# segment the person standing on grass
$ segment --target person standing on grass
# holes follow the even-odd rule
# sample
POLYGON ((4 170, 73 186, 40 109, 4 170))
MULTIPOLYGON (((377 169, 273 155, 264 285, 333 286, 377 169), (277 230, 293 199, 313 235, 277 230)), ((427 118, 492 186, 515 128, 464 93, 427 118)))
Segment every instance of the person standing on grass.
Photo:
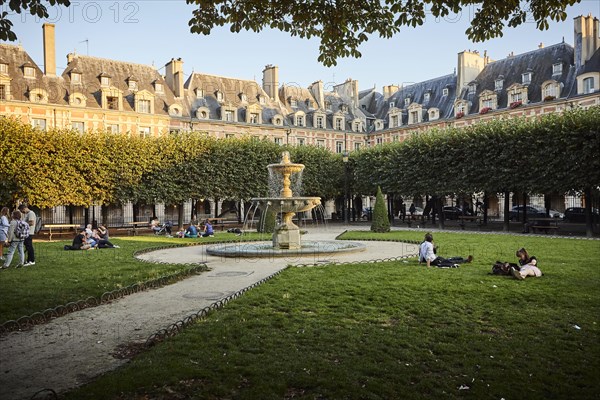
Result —
POLYGON ((9 215, 10 211, 8 207, 3 207, 0 213, 0 261, 4 261, 4 245, 7 240, 8 230, 10 223, 9 219, 9 215))
POLYGON ((510 272, 516 279, 523 280, 528 276, 540 277, 542 274, 541 270, 537 267, 537 260, 535 256, 529 256, 525 248, 522 248, 516 251, 516 256, 520 265, 520 271, 513 267, 512 266, 510 272))
POLYGON ((15 250, 19 252, 20 262, 15 268, 19 268, 25 265, 25 258, 23 244, 24 246, 24 240, 16 237, 15 232, 17 225, 23 216, 19 210, 12 211, 12 219, 10 223, 7 235, 7 240, 10 244, 7 256, 2 267, 4 269, 9 268, 13 258, 15 250))
POLYGON ((30 226, 29 232, 29 236, 24 240, 24 246, 27 253, 27 261, 23 266, 31 266, 35 265, 35 256, 33 244, 32 242, 35 231, 36 221, 37 218, 34 212, 28 208, 27 204, 23 203, 17 209, 22 213, 24 221, 30 226))

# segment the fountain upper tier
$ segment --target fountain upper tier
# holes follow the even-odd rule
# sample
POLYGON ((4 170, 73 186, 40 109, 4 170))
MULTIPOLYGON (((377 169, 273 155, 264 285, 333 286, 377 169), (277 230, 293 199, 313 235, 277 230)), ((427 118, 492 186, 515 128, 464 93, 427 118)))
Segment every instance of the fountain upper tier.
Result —
POLYGON ((299 164, 291 163, 290 158, 289 152, 285 151, 287 152, 283 152, 281 162, 274 164, 269 164, 267 167, 271 173, 275 173, 280 174, 283 178, 283 188, 280 195, 285 198, 290 198, 294 196, 290 188, 291 181, 290 179, 290 175, 302 172, 305 166, 303 164, 299 164))

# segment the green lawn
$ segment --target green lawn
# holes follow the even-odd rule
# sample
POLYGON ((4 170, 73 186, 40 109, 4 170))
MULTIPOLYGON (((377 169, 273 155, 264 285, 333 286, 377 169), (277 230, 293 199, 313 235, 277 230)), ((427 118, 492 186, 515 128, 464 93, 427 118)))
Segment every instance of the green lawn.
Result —
POLYGON ((43 242, 34 242, 36 254, 36 266, 14 269, 18 261, 18 254, 13 259, 11 268, 0 271, 0 324, 15 319, 51 308, 91 297, 99 298, 104 293, 139 283, 188 270, 193 266, 172 264, 151 264, 134 259, 133 254, 147 248, 168 246, 187 243, 205 243, 240 239, 233 234, 219 232, 214 238, 190 239, 178 239, 161 236, 144 236, 117 238, 111 238, 111 242, 120 246, 120 249, 103 249, 83 251, 65 251, 64 246, 72 241, 43 242))
MULTIPOLYGON (((68 395, 69 399, 433 399, 461 398, 482 399, 598 399, 600 362, 600 303, 598 294, 600 287, 600 241, 481 234, 439 233, 433 235, 443 256, 474 254, 475 262, 456 269, 427 269, 413 261, 290 268, 172 338, 137 356, 127 365, 68 395), (515 261, 514 251, 523 246, 538 257, 544 276, 523 281, 488 274, 495 260, 515 261)), ((422 240, 423 232, 393 232, 385 235, 349 232, 345 238, 385 237, 389 240, 422 240)))

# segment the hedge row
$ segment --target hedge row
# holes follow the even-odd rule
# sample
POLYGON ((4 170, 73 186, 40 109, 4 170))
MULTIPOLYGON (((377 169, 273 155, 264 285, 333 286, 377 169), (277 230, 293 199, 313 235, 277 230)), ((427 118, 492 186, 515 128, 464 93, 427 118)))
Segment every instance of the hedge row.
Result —
MULTIPOLYGON (((240 138, 217 140, 199 132, 146 138, 97 132, 83 134, 68 130, 39 131, 11 118, 0 117, 0 203, 9 204, 23 198, 41 208, 67 204, 84 206, 132 201, 143 204, 178 204, 190 198, 248 199, 269 194, 267 165, 279 161, 282 147, 267 140, 240 138)), ((403 195, 434 194, 439 196, 475 192, 562 193, 589 190, 597 193, 600 186, 600 107, 578 109, 536 118, 501 119, 458 129, 432 130, 399 143, 384 145, 353 152, 346 167, 340 155, 319 147, 303 146, 289 148, 293 161, 307 165, 303 177, 303 194, 331 199, 343 194, 345 166, 349 172, 351 194, 374 195, 379 185, 383 192, 403 195)))

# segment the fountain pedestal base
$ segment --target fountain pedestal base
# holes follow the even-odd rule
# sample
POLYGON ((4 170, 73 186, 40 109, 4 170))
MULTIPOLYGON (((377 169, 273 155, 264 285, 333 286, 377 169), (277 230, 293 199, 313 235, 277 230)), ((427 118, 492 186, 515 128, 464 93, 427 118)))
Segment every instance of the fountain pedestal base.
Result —
POLYGON ((292 222, 291 219, 294 213, 284 213, 284 222, 276 228, 273 237, 273 247, 277 249, 301 249, 301 240, 299 227, 292 222))

